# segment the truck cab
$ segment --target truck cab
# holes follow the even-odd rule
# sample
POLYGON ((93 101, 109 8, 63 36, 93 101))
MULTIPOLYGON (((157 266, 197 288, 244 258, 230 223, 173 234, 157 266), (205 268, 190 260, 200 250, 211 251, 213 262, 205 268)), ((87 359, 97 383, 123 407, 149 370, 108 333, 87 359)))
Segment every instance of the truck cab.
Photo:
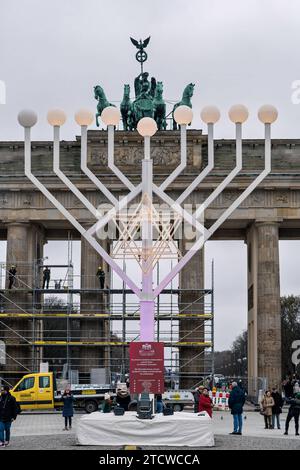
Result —
MULTIPOLYGON (((51 371, 47 373, 34 373, 25 375, 15 386, 10 392, 15 398, 22 410, 60 409, 63 407, 62 396, 62 392, 57 390, 55 377, 51 371)), ((115 396, 115 389, 109 384, 73 384, 71 389, 74 399, 74 408, 84 409, 88 413, 97 411, 104 398, 105 393, 109 393, 112 398, 115 396)))
POLYGON ((11 391, 11 393, 19 404, 22 410, 31 409, 54 409, 54 382, 53 373, 40 373, 38 374, 27 374, 17 383, 11 391))

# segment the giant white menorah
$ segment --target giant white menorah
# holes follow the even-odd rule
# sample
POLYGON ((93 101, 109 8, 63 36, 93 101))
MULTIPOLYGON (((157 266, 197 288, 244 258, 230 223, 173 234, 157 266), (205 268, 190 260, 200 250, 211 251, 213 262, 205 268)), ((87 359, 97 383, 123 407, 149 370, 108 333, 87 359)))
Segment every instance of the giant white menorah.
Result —
POLYGON ((242 124, 248 119, 248 109, 242 105, 234 105, 229 111, 229 116, 236 129, 236 166, 192 214, 185 210, 182 205, 185 200, 214 168, 214 125, 220 118, 220 111, 215 106, 206 106, 201 113, 201 117, 208 127, 208 164, 175 201, 165 191, 187 165, 187 156, 186 129, 193 117, 192 110, 186 106, 179 106, 173 116, 180 126, 181 140, 180 163, 159 187, 153 180, 153 163, 150 157, 150 139, 157 130, 156 122, 151 118, 146 117, 140 120, 137 127, 139 134, 144 137, 144 158, 142 162, 142 174, 141 183, 136 186, 126 177, 114 163, 114 129, 120 120, 120 114, 116 107, 108 107, 103 110, 101 117, 108 130, 108 166, 128 190, 128 194, 118 201, 113 193, 91 172, 87 165, 87 128, 93 121, 93 114, 86 110, 81 110, 75 114, 76 123, 81 126, 81 169, 112 204, 112 208, 104 215, 96 208, 60 169, 60 128, 67 119, 63 111, 53 110, 48 113, 48 121, 54 128, 53 163, 53 171, 90 212, 96 218, 96 222, 87 230, 74 217, 31 172, 31 128, 37 123, 37 115, 32 111, 25 110, 19 113, 18 120, 25 130, 25 173, 28 178, 91 245, 138 297, 140 305, 140 341, 154 341, 154 323, 155 299, 223 223, 271 171, 271 125, 277 118, 278 112, 272 105, 263 105, 258 112, 258 117, 265 127, 265 146, 264 169, 254 180, 207 230, 201 221, 205 210, 224 190, 242 169, 242 124), (169 228, 159 219, 153 205, 153 194, 169 206, 179 221, 184 220, 196 230, 196 239, 191 247, 154 289, 153 286, 153 265, 166 254, 172 231, 176 230, 176 224, 169 228), (117 220, 119 216, 123 239, 132 243, 138 226, 141 232, 141 247, 138 256, 140 261, 142 282, 140 286, 124 272, 112 256, 108 254, 95 237, 96 233, 112 220, 117 220), (142 199, 133 214, 125 221, 121 214, 140 193, 142 199), (161 232, 158 240, 154 240, 153 230, 154 226, 160 227, 161 232))

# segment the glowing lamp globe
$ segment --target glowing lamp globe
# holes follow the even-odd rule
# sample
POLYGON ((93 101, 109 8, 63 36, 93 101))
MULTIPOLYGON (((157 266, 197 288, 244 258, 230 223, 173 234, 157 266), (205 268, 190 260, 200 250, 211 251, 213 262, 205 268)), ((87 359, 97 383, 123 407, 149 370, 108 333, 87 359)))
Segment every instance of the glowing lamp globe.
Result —
POLYGON ((37 122, 38 118, 37 119, 37 115, 34 111, 30 110, 23 110, 19 112, 18 116, 18 120, 19 124, 25 128, 30 128, 34 126, 37 122))
POLYGON ((276 121, 276 120, 278 116, 278 112, 276 108, 274 106, 270 105, 264 105, 260 107, 258 111, 258 117, 261 122, 265 124, 271 124, 276 121))
POLYGON ((137 130, 140 135, 144 137, 151 137, 156 133, 157 129, 157 125, 154 119, 153 119, 149 117, 144 117, 139 121, 137 126, 137 130))
POLYGON ((75 114, 75 119, 76 123, 80 126, 88 126, 93 123, 94 118, 94 114, 90 111, 86 109, 79 109, 75 114))
POLYGON ((101 118, 105 125, 107 126, 111 125, 116 126, 119 124, 120 118, 120 112, 116 107, 112 106, 105 107, 101 114, 101 118))
POLYGON ((61 126, 65 123, 67 118, 65 113, 63 110, 57 109, 52 109, 54 110, 50 110, 47 114, 47 118, 48 122, 51 126, 61 126))
POLYGON ((174 119, 178 125, 187 125, 191 123, 193 118, 193 113, 191 108, 185 105, 181 105, 176 108, 174 112, 174 119))
POLYGON ((203 108, 201 112, 201 120, 207 124, 215 124, 220 118, 220 113, 219 109, 215 106, 207 106, 203 108))
POLYGON ((245 105, 240 104, 238 104, 231 107, 228 113, 229 117, 231 121, 237 124, 241 124, 245 122, 248 118, 249 114, 248 110, 245 105))

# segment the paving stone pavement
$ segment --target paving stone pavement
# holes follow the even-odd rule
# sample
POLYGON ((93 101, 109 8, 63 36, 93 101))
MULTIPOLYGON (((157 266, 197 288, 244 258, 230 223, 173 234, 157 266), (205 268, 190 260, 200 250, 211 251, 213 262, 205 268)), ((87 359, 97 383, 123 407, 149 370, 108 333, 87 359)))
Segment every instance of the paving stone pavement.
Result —
MULTIPOLYGON (((187 447, 183 448, 169 447, 143 447, 144 451, 153 449, 160 450, 180 450, 184 449, 189 450, 278 450, 300 450, 300 439, 296 440, 287 438, 269 439, 262 440, 262 438, 242 436, 233 436, 215 435, 215 447, 211 448, 197 448, 187 447)), ((67 435, 19 436, 13 438, 10 446, 0 450, 0 453, 12 450, 71 450, 75 451, 90 450, 94 451, 101 450, 114 450, 118 448, 114 447, 92 446, 82 446, 76 445, 76 437, 72 432, 67 435)))
MULTIPOLYGON (((11 445, 5 449, 1 449, 0 452, 12 450, 56 450, 106 450, 115 449, 115 447, 110 448, 101 446, 81 446, 77 445, 75 431, 76 423, 82 415, 77 413, 74 417, 73 431, 63 431, 64 422, 61 414, 56 413, 48 414, 21 414, 13 424, 11 445)), ((232 429, 232 418, 230 413, 215 412, 213 418, 215 437, 215 448, 206 450, 247 449, 256 450, 261 449, 276 450, 300 450, 300 437, 294 436, 294 423, 291 422, 289 436, 283 436, 283 430, 264 430, 264 426, 263 417, 259 413, 251 412, 245 414, 243 436, 230 436, 229 433, 232 429)), ((281 418, 281 424, 283 428, 286 416, 284 413, 281 418)), ((155 449, 152 447, 145 447, 145 449, 155 449)), ((179 449, 167 447, 167 449, 179 449)), ((166 449, 161 446, 161 450, 166 449)))

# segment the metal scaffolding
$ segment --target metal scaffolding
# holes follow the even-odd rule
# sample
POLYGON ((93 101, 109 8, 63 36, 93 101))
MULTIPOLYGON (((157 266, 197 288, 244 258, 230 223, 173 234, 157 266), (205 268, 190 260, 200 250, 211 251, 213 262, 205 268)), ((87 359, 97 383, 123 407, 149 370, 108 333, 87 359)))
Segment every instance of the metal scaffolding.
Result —
MULTIPOLYGON (((65 271, 64 276, 58 286, 56 279, 50 281, 49 289, 42 288, 42 271, 45 266, 41 260, 26 268, 33 274, 25 277, 33 280, 29 286, 17 273, 13 288, 7 290, 8 266, 0 262, 0 339, 5 345, 7 362, 15 364, 12 372, 4 364, 0 365, 0 379, 14 382, 13 371, 17 379, 26 373, 39 371, 40 362, 48 362, 50 369, 59 374, 66 370, 79 371, 79 379, 85 352, 90 369, 99 367, 107 369, 109 380, 124 376, 129 370, 128 346, 130 342, 139 340, 138 323, 140 316, 138 303, 132 301, 132 291, 123 287, 119 289, 85 289, 73 287, 75 277, 72 263, 64 265, 46 265, 50 268, 59 268, 65 271), (93 348, 104 352, 91 358, 88 350, 93 348), (29 348, 30 364, 21 355, 29 348), (12 358, 9 354, 9 347, 15 347, 14 351, 19 351, 12 358), (92 311, 89 295, 94 299, 92 311), (84 320, 86 326, 83 332, 81 324, 84 320), (94 331, 95 321, 100 325, 94 331), (94 326, 89 329, 90 320, 94 326)), ((214 312, 213 289, 200 289, 188 290, 171 288, 163 290, 156 302, 155 314, 156 324, 155 328, 156 340, 165 342, 165 362, 166 380, 175 387, 189 362, 194 364, 195 370, 188 373, 196 385, 203 378, 213 375, 213 332, 214 312), (181 359, 183 349, 192 351, 184 361, 181 359), (191 296, 192 302, 182 301, 191 296)), ((81 285, 88 284, 81 279, 81 285)))

